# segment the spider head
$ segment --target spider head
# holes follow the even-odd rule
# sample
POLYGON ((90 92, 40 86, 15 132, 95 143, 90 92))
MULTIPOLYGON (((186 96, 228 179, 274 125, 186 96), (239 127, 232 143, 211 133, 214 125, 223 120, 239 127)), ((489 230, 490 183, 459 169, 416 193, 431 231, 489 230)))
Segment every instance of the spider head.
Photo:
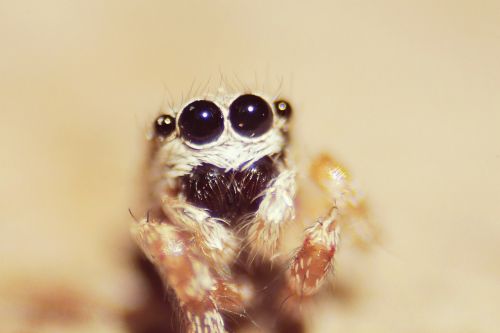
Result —
POLYGON ((211 210, 215 215, 231 219, 241 214, 252 213, 258 206, 258 198, 279 172, 278 162, 283 156, 288 140, 288 123, 291 113, 291 107, 285 100, 271 101, 264 96, 255 94, 212 96, 208 98, 191 100, 175 113, 159 115, 154 124, 154 139, 158 148, 156 157, 161 165, 159 176, 167 182, 167 187, 173 193, 178 193, 193 204, 211 210))

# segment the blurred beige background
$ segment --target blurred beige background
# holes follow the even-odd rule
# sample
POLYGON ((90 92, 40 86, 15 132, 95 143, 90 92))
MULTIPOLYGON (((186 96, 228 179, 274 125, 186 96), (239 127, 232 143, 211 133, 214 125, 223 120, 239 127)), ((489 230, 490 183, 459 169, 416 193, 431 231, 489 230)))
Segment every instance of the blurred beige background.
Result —
POLYGON ((141 303, 141 281, 129 264, 128 207, 133 207, 143 149, 143 130, 170 94, 179 100, 192 83, 217 82, 221 72, 231 81, 274 90, 283 78, 282 92, 295 104, 295 142, 306 160, 314 151, 331 150, 349 166, 365 190, 373 210, 373 221, 381 228, 384 240, 366 255, 346 245, 339 254, 336 276, 339 282, 352 287, 350 299, 321 297, 315 303, 308 324, 309 332, 496 332, 500 323, 500 41, 500 1, 240 1, 0 1, 0 332, 127 332, 119 314, 141 303))

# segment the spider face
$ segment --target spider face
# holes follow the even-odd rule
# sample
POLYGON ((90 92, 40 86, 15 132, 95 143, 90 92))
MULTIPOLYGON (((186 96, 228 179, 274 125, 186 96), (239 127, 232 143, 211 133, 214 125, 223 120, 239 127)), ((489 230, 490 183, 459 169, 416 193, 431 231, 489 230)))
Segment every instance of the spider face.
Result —
POLYGON ((164 188, 157 188, 158 193, 174 193, 180 198, 197 207, 208 210, 213 217, 221 218, 233 225, 255 213, 259 206, 265 191, 280 171, 286 145, 287 123, 292 109, 286 101, 269 101, 266 97, 254 94, 243 94, 223 97, 212 96, 206 99, 196 99, 189 102, 177 112, 160 115, 155 121, 154 126, 156 146, 164 167, 155 175, 163 181, 154 181, 164 188))

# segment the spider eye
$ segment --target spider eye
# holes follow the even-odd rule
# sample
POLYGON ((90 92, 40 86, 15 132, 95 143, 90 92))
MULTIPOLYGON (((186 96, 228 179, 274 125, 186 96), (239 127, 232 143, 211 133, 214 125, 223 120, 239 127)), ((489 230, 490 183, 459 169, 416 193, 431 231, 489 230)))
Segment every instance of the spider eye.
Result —
POLYGON ((167 115, 161 115, 155 120, 154 127, 156 135, 164 138, 170 136, 175 130, 175 118, 171 116, 167 115))
POLYGON ((181 136, 188 141, 197 144, 203 144, 215 141, 222 133, 224 129, 224 119, 221 111, 215 103, 204 100, 199 100, 191 103, 185 107, 182 111, 178 121, 181 136))
POLYGON ((279 100, 274 103, 274 104, 276 111, 277 114, 281 117, 286 118, 290 118, 290 117, 292 113, 292 108, 290 104, 287 101, 283 100, 279 100))
POLYGON ((272 125, 273 117, 272 111, 268 103, 260 97, 249 94, 245 94, 233 101, 229 108, 229 119, 234 130, 240 135, 248 137, 257 137, 268 131, 272 125))

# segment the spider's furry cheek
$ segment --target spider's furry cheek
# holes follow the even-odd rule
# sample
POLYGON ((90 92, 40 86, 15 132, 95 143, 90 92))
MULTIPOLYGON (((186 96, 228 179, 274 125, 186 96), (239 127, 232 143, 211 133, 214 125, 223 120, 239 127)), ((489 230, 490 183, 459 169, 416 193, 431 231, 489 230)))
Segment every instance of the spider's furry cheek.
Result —
POLYGON ((267 156, 265 156, 244 169, 236 169, 227 170, 208 163, 204 163, 194 168, 191 173, 185 175, 180 178, 180 190, 188 202, 198 207, 208 209, 212 216, 229 221, 238 221, 247 216, 252 215, 258 210, 262 200, 262 195, 272 181, 277 175, 277 168, 274 160, 267 156))

